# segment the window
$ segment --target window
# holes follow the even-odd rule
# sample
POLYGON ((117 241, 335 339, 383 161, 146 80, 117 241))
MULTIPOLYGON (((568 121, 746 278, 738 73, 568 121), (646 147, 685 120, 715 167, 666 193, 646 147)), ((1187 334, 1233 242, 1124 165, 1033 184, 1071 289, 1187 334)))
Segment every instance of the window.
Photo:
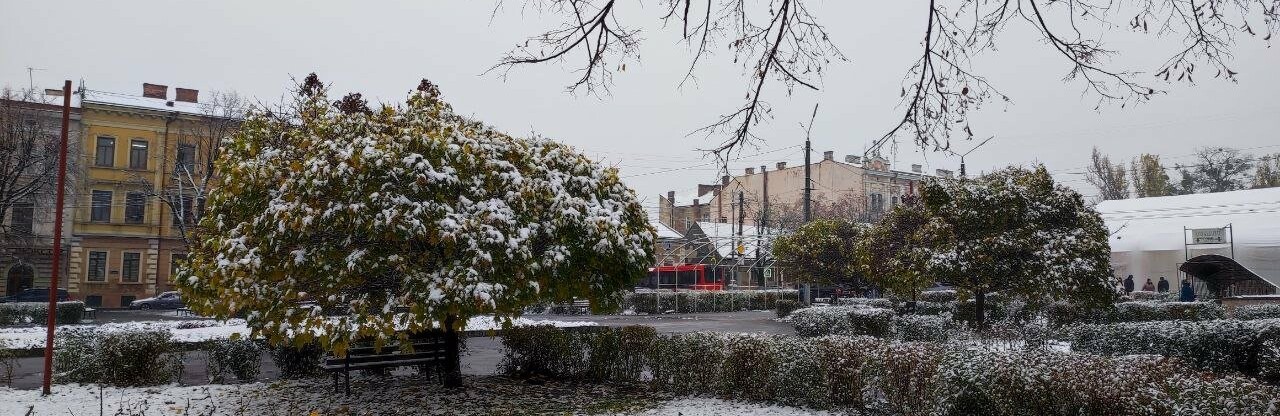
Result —
POLYGON ((125 219, 125 223, 136 224, 140 224, 144 221, 145 213, 145 195, 140 192, 129 192, 126 196, 125 219))
POLYGON ((195 162, 195 146, 190 144, 179 144, 177 152, 177 159, 174 173, 178 174, 184 171, 189 173, 194 170, 195 162))
POLYGON ((108 253, 104 251, 90 251, 89 254, 88 261, 87 280, 93 282, 100 282, 105 281, 107 259, 108 253))
POLYGON ((114 166, 115 139, 110 137, 98 137, 97 140, 95 165, 102 167, 110 167, 114 166))
POLYGON ((132 140, 130 147, 130 169, 147 169, 148 161, 147 162, 148 152, 148 143, 144 140, 132 140))
POLYGON ((874 212, 878 212, 883 211, 884 207, 884 199, 882 194, 876 193, 870 194, 869 202, 870 206, 869 207, 870 211, 874 212))
POLYGON ((92 190, 91 213, 91 221, 100 222, 110 222, 111 218, 112 191, 96 190, 92 190))
POLYGON ((128 307, 132 302, 136 300, 136 296, 130 295, 122 295, 120 299, 120 307, 128 307))
POLYGON ((12 208, 11 221, 11 229, 14 235, 21 236, 29 236, 33 234, 33 226, 34 206, 29 199, 24 201, 14 204, 12 208))
POLYGON ((123 255, 123 259, 121 281, 123 282, 134 283, 139 282, 140 258, 140 253, 134 252, 125 252, 123 255))
POLYGON ((102 297, 99 295, 90 295, 85 297, 85 306, 99 308, 102 306, 102 297))

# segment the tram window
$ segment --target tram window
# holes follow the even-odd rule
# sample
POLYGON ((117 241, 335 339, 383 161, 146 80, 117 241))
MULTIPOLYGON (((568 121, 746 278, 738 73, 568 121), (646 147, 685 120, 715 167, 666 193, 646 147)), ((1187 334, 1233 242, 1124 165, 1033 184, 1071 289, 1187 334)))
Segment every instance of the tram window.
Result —
POLYGON ((697 284, 697 271, 690 270, 688 271, 678 271, 679 280, 679 284, 683 286, 686 285, 691 286, 697 284))

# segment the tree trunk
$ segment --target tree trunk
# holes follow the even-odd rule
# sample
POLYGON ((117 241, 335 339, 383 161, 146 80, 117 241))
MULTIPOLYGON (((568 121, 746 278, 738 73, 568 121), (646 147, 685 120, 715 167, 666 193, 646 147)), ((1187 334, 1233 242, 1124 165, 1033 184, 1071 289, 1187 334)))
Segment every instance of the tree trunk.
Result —
POLYGON ((445 327, 445 350, 446 356, 443 371, 444 372, 443 383, 445 387, 454 388, 462 386, 462 379, 460 369, 459 337, 455 327, 457 320, 457 315, 450 315, 446 318, 445 327))
POLYGON ((975 291, 975 326, 979 329, 985 328, 985 291, 975 291))

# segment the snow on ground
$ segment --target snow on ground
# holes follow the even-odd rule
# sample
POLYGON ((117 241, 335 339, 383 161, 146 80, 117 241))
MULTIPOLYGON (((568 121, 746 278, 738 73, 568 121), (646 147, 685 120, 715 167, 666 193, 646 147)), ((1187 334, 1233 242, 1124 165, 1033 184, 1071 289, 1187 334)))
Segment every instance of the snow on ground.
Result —
POLYGON ((730 415, 827 415, 831 413, 809 411, 804 409, 701 398, 674 398, 637 387, 552 382, 533 384, 502 377, 468 377, 462 390, 450 390, 416 376, 353 379, 352 396, 334 394, 328 378, 234 385, 190 386, 163 386, 148 388, 102 388, 90 385, 55 385, 51 396, 41 398, 39 390, 12 390, 0 387, 0 415, 67 415, 128 414, 177 415, 312 415, 318 414, 395 415, 589 414, 650 416, 663 415, 707 416, 730 415))
MULTIPOLYGON (((243 319, 231 319, 226 321, 205 320, 142 321, 132 322, 106 323, 99 325, 63 325, 56 327, 59 332, 76 329, 96 329, 100 331, 159 330, 169 330, 177 342, 197 342, 218 339, 226 339, 237 333, 247 337, 250 332, 243 319)), ((43 348, 46 336, 45 327, 39 326, 25 327, 0 328, 0 344, 12 349, 43 348)), ((513 321, 514 326, 543 325, 551 325, 560 327, 596 326, 596 322, 582 321, 565 321, 518 318, 513 321)), ((466 331, 484 331, 501 329, 501 325, 493 320, 492 316, 477 316, 469 318, 466 331)))

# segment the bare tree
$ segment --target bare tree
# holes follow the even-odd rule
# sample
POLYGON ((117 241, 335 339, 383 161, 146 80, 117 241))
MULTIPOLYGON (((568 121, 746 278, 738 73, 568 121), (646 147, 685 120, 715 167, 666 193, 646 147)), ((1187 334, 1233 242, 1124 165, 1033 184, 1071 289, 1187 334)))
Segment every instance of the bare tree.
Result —
POLYGON ((1126 176, 1126 170, 1123 164, 1112 164, 1107 156, 1101 154, 1097 147, 1093 147, 1091 163, 1085 174, 1088 182, 1098 188, 1099 192, 1098 197, 1102 200, 1113 200, 1130 198, 1129 183, 1126 176))
MULTIPOLYGON (((1228 66, 1237 35, 1261 36, 1267 42, 1280 26, 1280 0, 929 0, 920 13, 922 39, 918 57, 904 76, 900 107, 902 115, 867 152, 872 152, 894 138, 909 137, 922 148, 947 149, 953 137, 972 138, 967 114, 987 102, 1011 100, 971 66, 974 58, 993 48, 999 35, 1012 24, 1031 28, 1042 42, 1057 52, 1066 70, 1063 80, 1078 83, 1098 104, 1125 106, 1145 101, 1161 91, 1156 88, 1173 82, 1194 83, 1195 77, 1207 74, 1235 82, 1237 73, 1228 66), (1142 71, 1112 67, 1107 59, 1118 52, 1107 48, 1102 40, 1108 33, 1126 27, 1132 31, 1179 40, 1179 50, 1153 67, 1154 78, 1141 78, 1142 71)), ((734 62, 742 65, 748 81, 744 103, 697 132, 724 137, 720 144, 710 150, 723 159, 756 139, 750 128, 770 115, 765 96, 766 86, 780 82, 788 94, 796 87, 819 90, 821 76, 832 61, 847 61, 809 6, 813 0, 660 0, 659 19, 668 30, 678 30, 693 54, 682 85, 694 78, 695 70, 718 47, 728 47, 734 62)), ((493 69, 504 73, 516 65, 576 60, 577 77, 569 91, 607 92, 615 71, 625 71, 627 61, 638 61, 639 30, 624 24, 617 0, 525 0, 525 5, 562 19, 558 26, 532 37, 506 55, 493 69)))
POLYGON ((1248 183, 1248 175, 1252 167, 1252 157, 1243 154, 1237 149, 1222 147, 1206 147, 1198 150, 1196 154, 1197 160, 1194 165, 1186 166, 1179 165, 1178 169, 1183 176, 1184 185, 1187 192, 1207 193, 1231 191, 1246 188, 1248 183))
POLYGON ((1280 153, 1261 157, 1258 161, 1252 184, 1253 188, 1257 189, 1261 188, 1280 187, 1280 153))
MULTIPOLYGON (((6 88, 0 95, 0 240, 6 246, 30 244, 36 230, 32 228, 40 219, 35 218, 38 212, 48 212, 42 207, 55 199, 61 124, 61 107, 48 101, 34 91, 14 91, 6 88)), ((78 160, 78 146, 68 146, 68 161, 78 160)), ((77 164, 68 164, 69 175, 73 177, 77 164)))
POLYGON ((214 166, 219 154, 222 141, 235 133, 249 108, 248 102, 235 92, 215 92, 200 104, 200 115, 177 115, 172 122, 176 132, 176 152, 162 152, 160 167, 165 178, 158 187, 150 176, 136 175, 130 180, 150 198, 157 198, 173 215, 173 225, 178 228, 180 238, 188 243, 194 227, 201 219, 209 193, 217 178, 214 166))

